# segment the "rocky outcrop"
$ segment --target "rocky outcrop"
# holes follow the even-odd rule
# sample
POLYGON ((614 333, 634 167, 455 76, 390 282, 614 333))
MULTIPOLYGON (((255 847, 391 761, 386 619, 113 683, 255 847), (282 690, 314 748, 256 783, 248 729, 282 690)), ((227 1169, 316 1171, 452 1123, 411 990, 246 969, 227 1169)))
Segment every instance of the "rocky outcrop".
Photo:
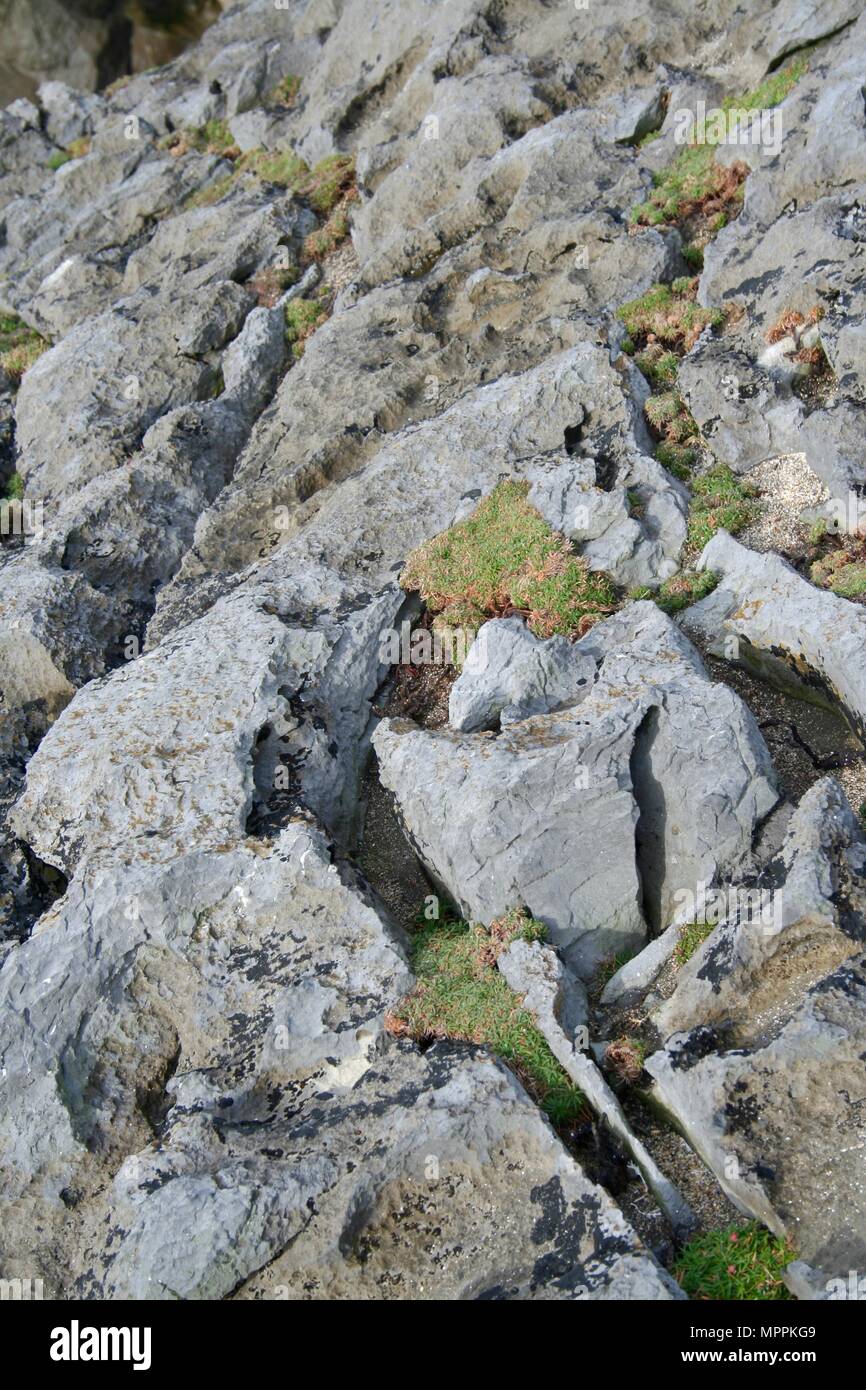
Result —
POLYGON ((861 1099, 866 1035, 866 897, 863 890, 866 844, 838 784, 827 778, 811 789, 793 816, 782 852, 756 884, 742 884, 734 897, 735 913, 717 926, 679 974, 676 990, 655 1015, 666 1046, 645 1061, 658 1103, 671 1113, 737 1205, 792 1241, 801 1256, 831 1277, 863 1264, 864 1212, 860 1164, 850 1158, 864 1143, 861 1099), (770 894, 778 911, 765 911, 770 894))
MULTIPOLYGON (((856 1143, 862 1076, 861 841, 836 788, 803 800, 779 861, 768 871, 758 833, 781 794, 756 720, 730 687, 713 683, 684 631, 632 588, 655 593, 688 557, 689 487, 660 464, 642 412, 649 387, 623 348, 617 308, 695 266, 678 229, 629 226, 629 214, 677 152, 677 113, 757 85, 817 39, 807 75, 782 106, 784 159, 754 147, 719 154, 749 163, 744 209, 707 248, 698 302, 747 308, 693 343, 677 379, 709 446, 738 470, 800 440, 834 495, 860 480, 861 336, 857 327, 865 24, 854 1, 659 6, 627 0, 611 16, 570 6, 370 0, 239 0, 179 58, 96 95, 68 68, 0 113, 0 334, 27 338, 0 373, 0 481, 41 511, 0 547, 0 1141, 3 1278, 42 1276, 56 1298, 672 1298, 680 1291, 510 1069, 476 1041, 397 1037, 396 1012, 413 985, 409 942, 354 866, 374 759, 428 870, 467 914, 486 924, 520 904, 546 923, 554 945, 513 944, 501 965, 559 1059, 637 1162, 680 1236, 691 1218, 573 1031, 595 1023, 579 981, 612 954, 643 946, 653 954, 609 987, 601 1008, 640 997, 666 961, 681 890, 779 880, 787 897, 779 943, 720 926, 655 1015, 665 1036, 650 1065, 658 1097, 741 1207, 794 1237, 804 1262, 829 1274, 863 1254, 839 1213, 862 1213, 855 1177, 834 1158, 856 1143), (409 553, 469 516, 503 479, 524 482, 529 503, 609 585, 611 614, 578 639, 537 640, 505 602, 480 634, 450 695, 450 729, 380 718, 392 675, 394 637, 421 607, 398 583, 409 553), (765 338, 785 310, 812 317, 792 345, 826 352, 825 396, 805 397, 785 339, 771 352, 765 338), (331 224, 323 191, 337 177, 345 200, 331 224), (306 330, 287 340, 286 306, 306 330)), ((720 534, 702 556, 720 584, 682 623, 731 658, 783 658, 860 721, 857 609, 720 534)), ((415 682, 441 696, 448 674, 415 682)))
POLYGON ((522 706, 538 713, 516 721, 509 673, 495 685, 514 643, 511 624, 488 625, 477 639, 485 644, 477 675, 468 662, 456 688, 455 704, 491 712, 512 706, 509 720, 495 736, 426 731, 396 720, 380 724, 373 737, 384 784, 394 793, 411 839, 433 874, 470 918, 489 924, 517 901, 546 924, 575 972, 588 977, 605 958, 644 944, 647 928, 666 924, 677 892, 730 871, 748 860, 756 827, 778 800, 769 755, 751 715, 728 688, 710 684, 695 650, 652 603, 637 603, 598 625, 567 652, 553 638, 552 651, 526 664, 522 706), (565 708, 564 659, 570 658, 574 682, 565 708), (496 655, 500 632, 506 646, 504 662, 496 655), (559 665, 556 681, 547 677, 559 665))
POLYGON ((866 727, 866 615, 862 608, 808 583, 782 557, 750 551, 722 530, 706 545, 698 564, 720 576, 716 590, 683 614, 684 629, 709 643, 710 650, 738 662, 804 698, 837 705, 862 737, 866 727))

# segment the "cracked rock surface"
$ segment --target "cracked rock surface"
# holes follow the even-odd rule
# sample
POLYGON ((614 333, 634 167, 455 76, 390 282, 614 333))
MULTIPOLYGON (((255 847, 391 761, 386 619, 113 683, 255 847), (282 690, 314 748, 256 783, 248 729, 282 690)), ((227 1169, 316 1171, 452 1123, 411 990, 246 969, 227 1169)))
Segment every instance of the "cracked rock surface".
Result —
POLYGON ((360 872, 371 777, 395 862, 484 928, 521 906, 547 927, 548 943, 512 942, 501 972, 582 1086, 596 1125, 605 1114, 684 1237, 693 1215, 572 1031, 595 1026, 600 966, 645 947, 661 959, 628 975, 641 1001, 669 957, 680 896, 703 884, 777 887, 786 903, 777 935, 755 938, 728 919, 647 1009, 657 1034, 647 1066, 656 1098, 690 1137, 704 1183, 796 1244, 801 1289, 865 1259, 862 1172, 843 1157, 862 1143, 864 842, 840 788, 822 780, 793 807, 751 709, 732 687, 712 679, 696 645, 843 709, 861 740, 866 706, 861 606, 818 589, 776 555, 753 553, 719 529, 697 563, 719 575, 715 591, 673 619, 652 600, 698 558, 689 527, 692 482, 662 465, 644 411, 651 387, 625 350, 619 307, 696 270, 680 230, 628 221, 677 154, 676 112, 755 87, 811 45, 808 71, 783 101, 781 148, 725 150, 749 168, 742 209, 707 246, 696 301, 733 312, 679 361, 677 383, 706 453, 740 473, 779 451, 801 450, 836 500, 862 487, 865 18, 856 2, 627 0, 610 13, 517 1, 238 0, 178 58, 108 88, 90 45, 73 65, 59 44, 50 79, 0 112, 0 337, 24 333, 34 360, 0 370, 0 1277, 43 1277, 47 1297, 107 1299, 681 1299, 664 1239, 645 1239, 564 1125, 549 1122, 526 1076, 472 1036, 401 1037, 393 1019, 414 986, 414 942, 360 872), (440 719, 381 716, 401 679, 386 639, 431 617, 399 583, 409 554, 463 520, 505 479, 525 484, 528 502, 615 595, 596 626, 542 640, 503 602, 482 627, 460 672, 437 673, 440 719), (785 311, 801 313, 830 367, 821 397, 805 397, 789 352, 766 341, 785 311), (316 204, 336 155, 353 170, 343 225, 316 204), (286 332, 298 307, 310 314, 306 337, 286 332), (28 526, 5 526, 13 497, 28 526), (303 159, 310 182, 279 173, 303 159))

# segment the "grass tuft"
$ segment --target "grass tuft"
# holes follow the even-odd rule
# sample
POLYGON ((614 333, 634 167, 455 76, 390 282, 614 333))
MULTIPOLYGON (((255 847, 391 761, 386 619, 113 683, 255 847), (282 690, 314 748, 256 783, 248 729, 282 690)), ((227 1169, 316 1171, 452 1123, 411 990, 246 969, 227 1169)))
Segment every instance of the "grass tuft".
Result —
POLYGON ((0 368, 9 378, 14 388, 18 387, 25 372, 49 346, 48 342, 37 332, 24 324, 16 315, 0 315, 0 368))
MULTIPOLYGON (((728 165, 716 163, 716 134, 707 123, 702 130, 695 132, 695 140, 683 148, 669 167, 653 176, 654 188, 648 199, 631 211, 630 221, 633 226, 677 226, 685 235, 687 260, 694 269, 701 269, 704 247, 727 222, 737 217, 742 209, 745 181, 750 171, 742 160, 728 165)), ((784 99, 807 70, 808 63, 800 57, 784 69, 768 77, 751 92, 724 101, 721 109, 727 113, 756 111, 772 108, 784 99)))
POLYGON ((688 526, 688 545, 694 550, 702 550, 718 529, 724 529, 734 534, 740 531, 755 517, 758 507, 755 489, 739 479, 727 465, 718 465, 694 479, 688 526))
POLYGON ((306 341, 327 317, 329 311, 327 298, 309 299, 299 297, 291 300, 285 307, 286 339, 296 360, 302 356, 305 349, 306 341))
POLYGON ((591 572, 562 535, 552 531, 538 511, 527 503, 528 482, 511 480, 500 483, 466 519, 419 547, 408 558, 399 582, 406 590, 418 590, 429 608, 446 626, 476 628, 488 618, 518 613, 525 616, 532 631, 541 638, 556 634, 580 636, 617 606, 614 592, 607 577, 591 572))
POLYGON ((674 951, 674 957, 678 966, 684 966, 714 929, 716 923, 704 921, 697 921, 681 925, 679 939, 674 951))
POLYGON ((690 1298, 698 1300, 751 1301, 790 1300, 792 1296, 782 1282, 782 1272, 795 1256, 789 1242, 774 1236, 756 1221, 743 1226, 704 1232, 693 1237, 685 1246, 673 1270, 675 1277, 690 1298))

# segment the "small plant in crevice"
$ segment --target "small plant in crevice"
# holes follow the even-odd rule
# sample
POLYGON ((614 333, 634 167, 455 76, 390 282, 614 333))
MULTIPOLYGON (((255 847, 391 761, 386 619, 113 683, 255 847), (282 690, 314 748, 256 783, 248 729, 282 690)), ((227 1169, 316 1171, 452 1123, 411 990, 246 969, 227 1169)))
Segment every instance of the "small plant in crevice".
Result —
MULTIPOLYGON (((740 214, 743 204, 745 182, 750 172, 748 164, 741 160, 723 163, 716 159, 721 137, 706 118, 698 128, 696 115, 691 138, 667 168, 653 174, 653 187, 647 199, 632 210, 629 221, 634 232, 643 227, 678 227, 682 237, 685 257, 694 270, 702 268, 704 247, 721 229, 740 214)), ((738 97, 726 98, 720 109, 725 117, 744 119, 751 112, 763 111, 776 106, 788 95, 808 68, 802 57, 766 79, 755 89, 738 97)))
POLYGON ((702 440, 696 423, 681 396, 674 390, 650 396, 644 404, 644 412, 652 434, 659 442, 655 451, 656 459, 676 477, 683 481, 689 480, 702 448, 702 440))
POLYGON ((471 515, 417 548, 407 559, 399 581, 404 589, 419 592, 438 625, 476 629, 487 619, 517 614, 524 616, 535 636, 581 636, 618 605, 608 577, 591 571, 562 535, 553 531, 538 511, 526 501, 529 485, 524 481, 506 480, 480 501, 471 515))
POLYGON ((269 308, 274 307, 285 291, 298 281, 300 272, 295 265, 280 267, 271 267, 260 270, 246 283, 246 287, 253 293, 259 306, 269 308))
POLYGON ((629 590, 628 598, 633 601, 642 600, 653 600, 668 616, 677 613, 711 593, 718 583, 718 575, 708 570, 697 571, 684 569, 666 580, 654 591, 645 586, 629 590))
POLYGON ((650 383, 653 393, 644 403, 644 412, 652 434, 657 441, 656 458, 680 480, 687 480, 699 456, 702 443, 697 425, 676 388, 678 360, 691 349, 705 330, 719 328, 726 320, 726 311, 700 306, 696 301, 698 277, 678 277, 669 284, 658 283, 642 296, 620 307, 616 315, 624 324, 626 332, 622 346, 650 383))
POLYGON ((792 1296, 782 1281, 783 1270, 796 1256, 789 1242, 773 1235, 758 1222, 753 1221, 744 1225, 703 1232, 692 1237, 684 1247, 673 1269, 674 1276, 690 1298, 698 1300, 749 1301, 790 1300, 792 1296))
POLYGON ((330 298, 326 294, 314 299, 299 297, 291 300, 285 305, 286 340, 295 359, 299 360, 303 355, 307 340, 328 317, 330 309, 330 298))
POLYGON ((296 105, 301 83, 301 77, 290 73, 279 81, 269 95, 265 104, 269 106, 291 109, 296 105))
POLYGON ((50 345, 39 333, 25 324, 16 315, 0 314, 0 371, 4 372, 11 382, 13 389, 17 389, 25 372, 50 345))
MULTIPOLYGON (((828 549, 821 547, 820 552, 810 565, 810 578, 815 585, 828 590, 840 597, 866 602, 866 538, 855 536, 832 537, 836 543, 828 549)), ((817 539, 815 550, 819 549, 820 542, 829 539, 823 532, 817 539)))
MULTIPOLYGON (((483 926, 450 919, 420 924, 410 941, 410 962, 417 981, 415 988, 385 1020, 390 1033, 424 1043, 446 1038, 485 1046, 507 1063, 554 1124, 561 1127, 587 1115, 584 1097, 556 1060, 534 1019, 495 966, 495 958, 504 943, 497 943, 483 926)), ((536 940, 530 918, 524 926, 536 940)))
POLYGON ((10 501, 21 501, 24 497, 24 483, 22 477, 16 472, 6 479, 3 489, 3 500, 10 501))
POLYGON ((813 408, 827 404, 835 391, 836 379, 822 343, 818 326, 826 312, 822 305, 816 304, 805 315, 798 310, 786 309, 766 333, 766 341, 787 359, 793 373, 792 390, 808 406, 813 408))
MULTIPOLYGON (((674 279, 670 284, 656 283, 642 296, 621 306, 616 315, 625 325, 627 338, 623 345, 625 351, 638 354, 650 347, 670 350, 677 358, 689 351, 706 327, 719 327, 725 320, 724 310, 705 308, 696 302, 699 278, 686 276, 674 279)), ((658 370, 658 354, 651 369, 658 370)))
POLYGON ((641 1076, 648 1047, 639 1039, 629 1036, 623 1036, 609 1043, 604 1052, 604 1065, 606 1070, 610 1071, 617 1082, 623 1085, 635 1085, 641 1076))
POLYGON ((705 921, 697 921, 683 924, 680 929, 677 944, 674 950, 674 958, 678 967, 684 966, 714 929, 716 923, 705 921))
MULTIPOLYGON (((595 984, 603 989, 620 969, 633 958, 635 951, 624 951, 615 954, 602 962, 599 966, 595 976, 595 984)), ((640 597, 653 597, 650 590, 641 590, 640 597)))
POLYGON ((756 489, 738 478, 728 465, 719 464, 693 480, 687 536, 688 547, 693 551, 701 551, 717 530, 724 529, 734 535, 755 519, 759 506, 756 489))

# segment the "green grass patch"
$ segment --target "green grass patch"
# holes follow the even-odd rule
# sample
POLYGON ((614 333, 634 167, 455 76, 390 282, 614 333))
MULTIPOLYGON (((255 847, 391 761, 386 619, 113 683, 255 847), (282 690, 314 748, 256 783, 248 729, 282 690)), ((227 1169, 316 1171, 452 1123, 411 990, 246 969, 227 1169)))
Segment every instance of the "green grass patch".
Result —
POLYGON ((674 1275, 690 1298, 698 1300, 750 1301, 789 1300, 793 1297, 782 1282, 781 1273, 794 1257, 794 1251, 788 1242, 774 1236, 756 1221, 746 1225, 705 1232, 694 1236, 685 1246, 673 1270, 674 1275))
POLYGON ((297 191, 321 218, 327 218, 344 196, 356 186, 354 156, 335 154, 322 159, 298 185, 297 191))
MULTIPOLYGON (((388 1018, 388 1025, 393 1033, 423 1042, 446 1038, 486 1046, 512 1068, 554 1124, 563 1126, 586 1113, 584 1097, 556 1060, 533 1018, 496 968, 497 944, 484 927, 462 921, 448 920, 422 924, 411 938, 410 961, 418 982, 412 992, 388 1018)), ((529 940, 538 939, 540 925, 525 917, 516 934, 528 933, 529 940)))
POLYGON ((693 480, 688 528, 688 545, 694 550, 702 550, 718 529, 724 529, 734 534, 742 530, 755 516, 759 506, 754 488, 740 480, 727 465, 718 465, 693 480))
POLYGON ((21 501, 24 497, 24 482, 20 475, 16 472, 11 475, 5 482, 4 500, 16 500, 21 501))
POLYGON ((684 966, 715 928, 715 923, 703 921, 699 921, 685 924, 680 928, 679 939, 674 951, 674 957, 678 966, 684 966))
POLYGON ((261 149, 254 149, 241 156, 236 163, 237 172, 248 172, 265 182, 297 191, 309 172, 308 166, 301 158, 291 151, 268 151, 261 149))
POLYGON ((306 341, 328 316, 328 302, 326 298, 310 299, 300 297, 289 301, 285 307, 286 339, 296 359, 300 359, 305 349, 306 341))
MULTIPOLYGON (((690 263, 698 270, 697 256, 712 236, 741 211, 748 166, 740 160, 725 166, 716 162, 715 153, 717 138, 712 123, 705 123, 702 129, 694 132, 693 142, 683 148, 669 167, 653 175, 653 190, 648 199, 632 210, 629 221, 636 226, 678 226, 689 229, 690 263)), ((799 58, 787 67, 769 76, 751 92, 724 100, 720 108, 725 114, 769 109, 782 102, 807 70, 808 65, 804 58, 799 58)))
POLYGON ((862 544, 857 551, 844 547, 829 551, 811 565, 810 574, 813 583, 842 597, 853 599, 866 595, 866 558, 862 544))
MULTIPOLYGON (((650 348, 669 349, 662 356, 673 357, 675 378, 675 361, 692 347, 706 327, 719 327, 725 320, 724 310, 704 308, 696 303, 698 277, 679 277, 669 285, 656 283, 642 296, 620 307, 616 316, 624 323, 629 342, 637 348, 643 346, 645 355, 650 348)), ((658 370, 659 353, 651 353, 652 369, 658 370)))
POLYGON ((670 615, 677 613, 711 593, 718 583, 718 575, 708 570, 697 571, 688 570, 682 571, 665 581, 652 597, 663 611, 670 615))
POLYGON ((511 480, 500 483, 466 519, 419 547, 409 556, 399 581, 405 590, 418 590, 428 607, 446 626, 476 628, 488 618, 517 612, 525 616, 535 636, 580 635, 617 606, 613 588, 605 575, 592 573, 563 536, 553 531, 537 510, 527 503, 528 482, 511 480))
POLYGON ((14 388, 18 386, 25 372, 49 346, 48 342, 37 332, 26 325, 16 315, 0 315, 0 367, 10 379, 14 388))

